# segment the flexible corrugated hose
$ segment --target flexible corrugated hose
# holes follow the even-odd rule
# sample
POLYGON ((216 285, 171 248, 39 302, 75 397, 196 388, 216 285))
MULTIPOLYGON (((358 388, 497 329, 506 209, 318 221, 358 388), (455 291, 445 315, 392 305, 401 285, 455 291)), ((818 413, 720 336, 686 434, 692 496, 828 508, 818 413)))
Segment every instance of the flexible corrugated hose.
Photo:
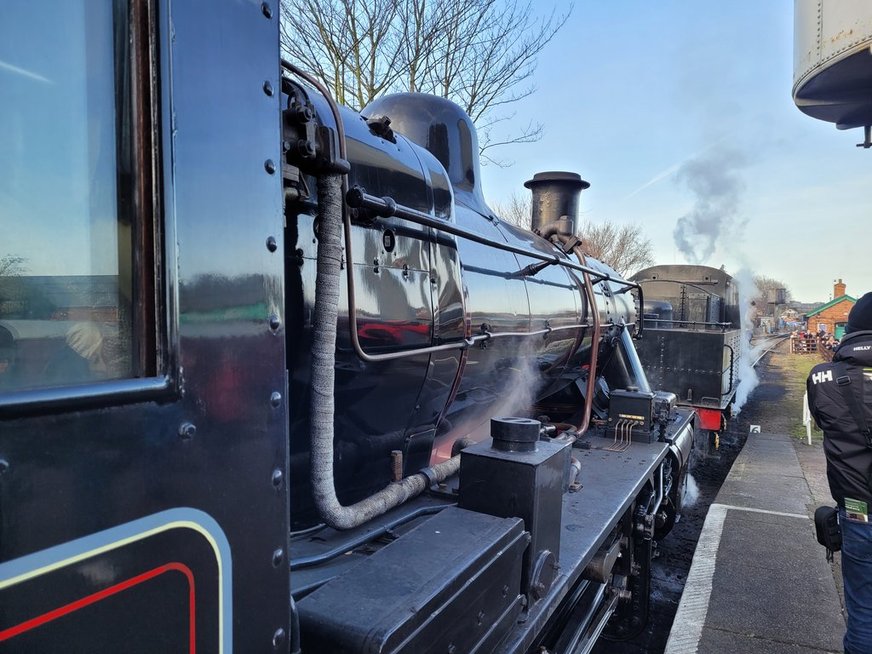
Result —
POLYGON ((443 481, 460 469, 460 455, 455 456, 444 462, 393 483, 367 498, 351 506, 342 506, 336 494, 333 469, 334 457, 334 419, 335 357, 342 249, 340 236, 342 223, 342 179, 340 175, 328 174, 318 178, 319 217, 316 284, 313 325, 311 392, 311 472, 314 503, 323 521, 335 529, 352 529, 424 492, 434 482, 443 481))

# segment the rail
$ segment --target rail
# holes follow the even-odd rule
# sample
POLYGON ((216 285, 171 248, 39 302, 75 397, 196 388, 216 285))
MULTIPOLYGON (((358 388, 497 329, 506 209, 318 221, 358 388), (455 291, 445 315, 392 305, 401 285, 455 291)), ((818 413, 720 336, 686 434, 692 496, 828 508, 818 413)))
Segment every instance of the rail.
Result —
POLYGON ((752 367, 756 367, 760 360, 767 354, 787 338, 788 338, 788 335, 777 335, 772 337, 764 343, 771 343, 771 345, 761 352, 755 360, 752 365, 752 367))
POLYGON ((663 318, 656 318, 644 317, 644 321, 650 323, 654 322, 659 323, 663 322, 678 326, 677 328, 681 328, 686 325, 708 327, 714 327, 726 331, 727 329, 732 327, 732 324, 727 322, 717 322, 695 321, 682 320, 673 318, 669 319, 663 318))

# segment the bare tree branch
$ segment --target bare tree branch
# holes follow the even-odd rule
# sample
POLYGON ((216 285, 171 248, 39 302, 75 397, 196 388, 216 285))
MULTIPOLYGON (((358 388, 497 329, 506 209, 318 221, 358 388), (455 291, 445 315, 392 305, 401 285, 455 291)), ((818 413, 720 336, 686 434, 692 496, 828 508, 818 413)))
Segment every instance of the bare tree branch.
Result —
MULTIPOLYGON (((607 220, 596 223, 585 223, 578 230, 578 235, 582 242, 582 248, 586 254, 609 265, 622 275, 628 275, 654 263, 652 242, 645 235, 639 225, 622 224, 607 220)), ((495 212, 502 220, 529 230, 531 222, 531 198, 512 194, 507 201, 491 203, 495 212)))
POLYGON ((521 228, 530 229, 532 216, 531 209, 531 200, 529 196, 522 196, 516 193, 512 193, 506 201, 491 202, 494 213, 504 221, 521 228))
MULTIPOLYGON (((555 10, 538 19, 532 2, 517 0, 281 0, 281 37, 283 53, 314 73, 332 90, 338 101, 359 110, 384 93, 409 91, 431 93, 449 98, 464 108, 478 127, 481 153, 505 144, 537 141, 541 136, 543 127, 531 123, 518 133, 504 131, 513 115, 501 113, 501 109, 532 94, 536 90, 529 82, 535 70, 536 58, 566 22, 573 5, 562 15, 555 10)), ((509 165, 487 155, 484 160, 500 165, 509 165)))
POLYGON ((0 257, 0 277, 13 277, 22 275, 26 270, 26 259, 20 256, 8 254, 0 257))
POLYGON ((598 223, 587 223, 580 228, 579 235, 583 243, 582 247, 587 254, 608 264, 622 275, 628 275, 654 263, 651 240, 646 237, 638 224, 623 225, 610 221, 605 221, 598 223))
POLYGON ((764 303, 776 302, 777 293, 780 289, 784 291, 784 303, 790 302, 792 298, 791 292, 787 285, 781 281, 764 275, 759 275, 754 277, 754 284, 759 292, 760 296, 754 299, 764 303))

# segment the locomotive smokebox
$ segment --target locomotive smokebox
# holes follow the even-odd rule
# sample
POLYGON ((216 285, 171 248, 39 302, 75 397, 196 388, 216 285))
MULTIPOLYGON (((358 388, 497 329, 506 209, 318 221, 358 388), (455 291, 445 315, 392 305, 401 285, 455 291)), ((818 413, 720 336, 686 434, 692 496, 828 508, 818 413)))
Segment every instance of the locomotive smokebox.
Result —
POLYGON ((540 231, 547 225, 558 222, 563 216, 567 216, 571 224, 562 226, 559 231, 570 234, 574 233, 579 206, 579 197, 582 191, 589 188, 590 184, 575 173, 569 172, 551 171, 536 173, 533 178, 524 183, 525 187, 532 191, 532 215, 531 230, 540 231))

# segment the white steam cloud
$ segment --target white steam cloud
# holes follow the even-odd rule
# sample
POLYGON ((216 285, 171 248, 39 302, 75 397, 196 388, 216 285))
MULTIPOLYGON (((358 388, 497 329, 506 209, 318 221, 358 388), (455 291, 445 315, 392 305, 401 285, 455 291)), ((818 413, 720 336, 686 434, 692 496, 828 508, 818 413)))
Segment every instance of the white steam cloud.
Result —
POLYGON ((452 443, 456 438, 467 437, 477 442, 490 436, 490 417, 513 416, 528 417, 545 380, 539 370, 539 353, 533 339, 527 339, 514 347, 501 342, 494 347, 501 347, 505 356, 485 359, 482 364, 492 366, 490 375, 484 376, 485 382, 480 388, 467 390, 465 400, 469 405, 463 411, 458 422, 444 435, 439 437, 436 456, 439 461, 449 458, 452 443), (501 383, 494 382, 495 377, 501 377, 501 383))
POLYGON ((694 204, 691 211, 678 219, 673 235, 676 245, 688 262, 698 264, 706 262, 724 238, 728 237, 739 222, 740 195, 744 187, 741 172, 747 164, 747 158, 739 150, 725 146, 719 146, 708 150, 684 163, 678 170, 676 177, 678 183, 687 187, 694 196, 694 204))
POLYGON ((690 471, 688 471, 684 493, 683 504, 686 507, 690 507, 696 504, 699 498, 699 486, 690 471))
MULTIPOLYGON (((736 242, 740 240, 747 221, 740 216, 741 196, 744 189, 743 172, 749 161, 743 152, 734 147, 717 145, 686 161, 678 170, 676 180, 693 194, 694 202, 692 210, 678 219, 673 234, 675 244, 688 262, 695 264, 707 263, 716 250, 723 252, 735 251, 736 242)), ((733 409, 738 414, 759 381, 753 366, 757 354, 750 344, 756 312, 751 302, 760 295, 754 283, 752 271, 743 267, 733 276, 739 291, 741 334, 737 357, 737 375, 739 380, 733 409)))
POLYGON ((735 414, 739 413, 753 390, 760 382, 753 365, 763 345, 752 348, 750 342, 753 331, 756 310, 751 304, 754 299, 760 295, 754 281, 753 275, 748 268, 742 268, 733 277, 738 287, 739 293, 740 315, 741 329, 737 368, 737 373, 739 380, 733 409, 735 414))

